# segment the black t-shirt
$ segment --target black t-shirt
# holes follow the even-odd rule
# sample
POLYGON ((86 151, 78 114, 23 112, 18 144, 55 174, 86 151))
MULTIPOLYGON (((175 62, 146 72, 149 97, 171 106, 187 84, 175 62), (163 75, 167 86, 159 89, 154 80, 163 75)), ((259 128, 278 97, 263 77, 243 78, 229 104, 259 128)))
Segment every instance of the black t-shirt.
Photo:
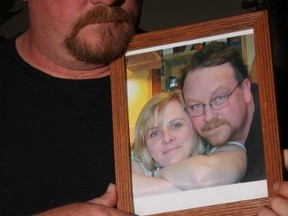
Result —
POLYGON ((253 118, 248 136, 246 140, 245 145, 247 152, 247 169, 246 173, 242 179, 241 181, 244 182, 262 180, 266 178, 265 169, 264 151, 262 131, 261 117, 260 108, 259 98, 258 85, 254 83, 253 83, 251 87, 251 89, 253 96, 255 105, 255 109, 254 113, 253 118))
POLYGON ((0 45, 0 215, 26 215, 48 209, 68 203, 88 200, 104 193, 109 183, 114 181, 114 161, 111 102, 110 77, 86 80, 69 80, 52 77, 32 67, 21 59, 16 50, 14 39, 0 45))

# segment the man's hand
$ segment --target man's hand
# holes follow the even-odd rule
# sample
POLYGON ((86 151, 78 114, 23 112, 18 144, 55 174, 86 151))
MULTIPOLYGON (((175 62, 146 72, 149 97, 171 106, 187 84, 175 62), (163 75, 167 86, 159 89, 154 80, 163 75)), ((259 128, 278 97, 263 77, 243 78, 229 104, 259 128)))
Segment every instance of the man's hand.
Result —
POLYGON ((282 182, 278 182, 274 184, 274 188, 273 188, 276 194, 276 195, 271 198, 270 201, 270 207, 264 206, 260 206, 257 210, 257 215, 260 216, 284 216, 288 215, 288 182, 286 181, 282 182))
POLYGON ((88 202, 88 203, 95 204, 103 205, 109 207, 115 207, 117 203, 117 198, 116 187, 115 185, 111 183, 108 187, 105 194, 104 194, 100 197, 95 198, 89 201, 88 202))
POLYGON ((75 216, 85 216, 83 215, 88 216, 86 215, 93 216, 131 216, 131 213, 129 213, 119 210, 115 208, 117 201, 116 188, 114 184, 110 184, 107 189, 106 193, 104 194, 100 197, 95 198, 87 202, 81 203, 75 203, 63 206, 43 212, 44 213, 37 214, 37 216, 75 216))
MULTIPOLYGON (((283 182, 278 182, 274 184, 273 189, 275 193, 275 197, 274 195, 270 200, 270 207, 264 206, 262 206, 258 207, 257 211, 257 215, 260 216, 287 216, 288 214, 288 181, 281 181, 283 182)), ((288 172, 288 149, 284 149, 284 155, 285 167, 288 172)))

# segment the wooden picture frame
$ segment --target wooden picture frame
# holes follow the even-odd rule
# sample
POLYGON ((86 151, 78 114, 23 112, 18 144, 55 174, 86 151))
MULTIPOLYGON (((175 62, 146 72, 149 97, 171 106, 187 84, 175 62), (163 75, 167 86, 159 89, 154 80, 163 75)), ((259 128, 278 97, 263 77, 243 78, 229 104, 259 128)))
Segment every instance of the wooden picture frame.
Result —
MULTIPOLYGON (((283 160, 279 142, 277 112, 271 50, 267 10, 252 13, 189 25, 140 34, 135 36, 129 45, 127 52, 131 52, 140 49, 148 49, 152 47, 192 40, 212 37, 216 35, 223 35, 241 31, 252 30, 254 35, 255 57, 255 62, 257 70, 257 79, 259 87, 260 104, 265 162, 268 192, 268 196, 259 198, 193 208, 176 210, 171 212, 155 213, 155 215, 233 215, 255 215, 256 209, 260 204, 267 205, 269 197, 273 195, 273 183, 277 181, 283 180, 282 165, 283 160)), ((128 114, 126 65, 125 55, 111 63, 111 79, 113 118, 116 180, 118 199, 117 208, 133 213, 134 209, 132 193, 132 188, 130 154, 130 140, 128 114)))

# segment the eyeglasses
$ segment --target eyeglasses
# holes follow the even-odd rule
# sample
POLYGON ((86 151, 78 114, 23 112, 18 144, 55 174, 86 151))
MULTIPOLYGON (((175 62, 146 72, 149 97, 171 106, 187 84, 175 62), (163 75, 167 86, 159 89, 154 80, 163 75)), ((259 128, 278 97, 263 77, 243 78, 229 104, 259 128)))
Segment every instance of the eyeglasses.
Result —
POLYGON ((236 86, 229 94, 225 95, 219 95, 211 99, 208 104, 201 104, 203 103, 195 104, 190 106, 186 106, 185 109, 187 113, 188 113, 190 117, 196 117, 200 116, 204 114, 205 106, 209 105, 212 109, 217 110, 221 109, 225 107, 229 104, 229 98, 241 84, 243 80, 236 85, 236 86))

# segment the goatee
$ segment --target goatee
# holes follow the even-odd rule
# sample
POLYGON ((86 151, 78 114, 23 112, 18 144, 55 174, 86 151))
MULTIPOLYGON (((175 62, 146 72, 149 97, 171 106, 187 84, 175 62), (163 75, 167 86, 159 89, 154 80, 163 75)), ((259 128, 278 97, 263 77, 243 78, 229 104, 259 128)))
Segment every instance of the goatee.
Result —
POLYGON ((123 55, 128 45, 134 34, 134 29, 133 20, 131 16, 124 10, 120 7, 109 7, 99 6, 89 11, 83 16, 77 20, 69 37, 65 38, 64 44, 67 49, 71 55, 75 57, 77 60, 92 64, 98 64, 107 65, 114 60, 120 56, 123 55), (95 24, 98 23, 108 23, 123 24, 123 28, 118 35, 114 36, 112 28, 103 24, 97 33, 98 40, 98 44, 92 44, 88 41, 81 40, 78 36, 81 29, 88 25, 95 24))

